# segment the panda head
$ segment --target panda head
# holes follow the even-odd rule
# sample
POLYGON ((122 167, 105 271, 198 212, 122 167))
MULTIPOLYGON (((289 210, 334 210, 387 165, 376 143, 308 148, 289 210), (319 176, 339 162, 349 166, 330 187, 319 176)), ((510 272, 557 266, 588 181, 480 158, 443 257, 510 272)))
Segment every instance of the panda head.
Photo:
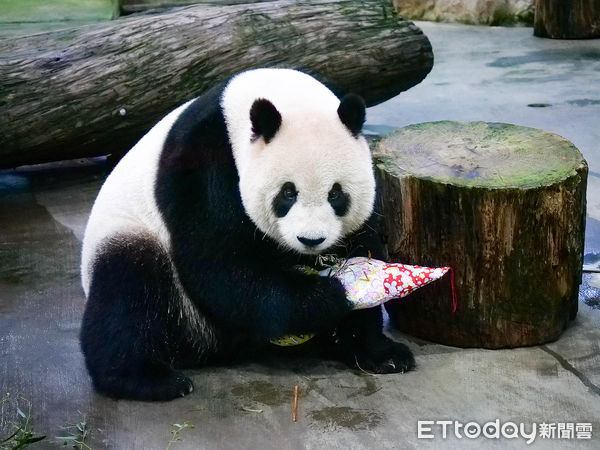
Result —
POLYGON ((283 247, 305 254, 322 253, 350 233, 358 229, 372 213, 375 194, 375 184, 371 156, 367 142, 360 133, 365 119, 365 104, 359 96, 347 95, 340 101, 332 94, 334 100, 322 102, 314 107, 298 104, 293 107, 283 101, 281 110, 275 102, 262 98, 254 98, 247 116, 250 126, 250 133, 246 134, 246 142, 237 142, 234 149, 240 180, 240 192, 245 212, 260 230, 283 247))

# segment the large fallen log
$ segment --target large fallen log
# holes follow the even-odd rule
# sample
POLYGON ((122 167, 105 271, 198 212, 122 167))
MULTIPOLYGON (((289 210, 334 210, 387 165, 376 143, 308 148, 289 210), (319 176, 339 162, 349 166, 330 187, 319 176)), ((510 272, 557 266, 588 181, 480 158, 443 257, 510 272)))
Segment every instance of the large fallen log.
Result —
POLYGON ((202 3, 205 4, 212 4, 229 5, 249 3, 255 3, 273 1, 277 0, 120 0, 121 4, 121 13, 125 15, 150 10, 156 11, 202 3))
POLYGON ((302 69, 314 75, 339 94, 351 91, 363 96, 369 106, 390 98, 420 82, 432 68, 433 57, 429 41, 413 23, 399 20, 387 2, 377 0, 300 2, 282 0, 272 2, 225 6, 198 5, 163 14, 127 18, 102 24, 14 39, 0 41, 0 168, 54 160, 125 152, 154 123, 168 111, 184 101, 198 95, 213 84, 247 68, 270 66, 282 66, 302 69))

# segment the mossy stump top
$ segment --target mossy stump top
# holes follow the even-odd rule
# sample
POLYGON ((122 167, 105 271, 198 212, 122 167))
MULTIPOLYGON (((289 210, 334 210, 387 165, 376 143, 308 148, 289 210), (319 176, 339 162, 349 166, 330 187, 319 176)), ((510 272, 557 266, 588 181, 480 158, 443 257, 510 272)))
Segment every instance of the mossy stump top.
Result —
POLYGON ((389 304, 388 309, 393 320, 400 329, 416 336, 450 345, 495 348, 537 344, 556 339, 569 321, 576 313, 583 255, 587 164, 575 146, 560 136, 536 129, 501 123, 443 121, 412 125, 393 132, 378 144, 374 153, 378 173, 382 186, 383 232, 391 259, 416 264, 454 267, 459 309, 453 314, 449 281, 434 284, 413 293, 406 301, 389 304))
POLYGON ((386 137, 377 150, 377 156, 392 173, 409 173, 422 178, 441 183, 449 183, 458 186, 488 188, 534 188, 559 182, 574 174, 585 162, 581 154, 573 144, 558 135, 533 128, 501 123, 440 121, 411 125, 397 130, 386 137))

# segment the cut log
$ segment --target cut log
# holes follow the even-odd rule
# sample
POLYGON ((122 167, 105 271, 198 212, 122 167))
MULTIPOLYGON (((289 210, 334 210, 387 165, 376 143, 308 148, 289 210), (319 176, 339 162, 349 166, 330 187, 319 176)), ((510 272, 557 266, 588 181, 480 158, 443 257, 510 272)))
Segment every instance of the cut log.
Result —
POLYGON ((351 91, 363 96, 369 106, 390 98, 420 82, 432 68, 433 57, 429 41, 413 23, 399 20, 389 4, 377 0, 300 2, 281 0, 272 2, 227 6, 198 5, 163 14, 127 18, 102 24, 22 38, 0 40, 0 167, 122 152, 126 151, 163 115, 181 103, 200 94, 212 85, 248 68, 278 66, 298 68, 314 75, 339 94, 351 91))
POLYGON ((437 122, 410 126, 396 131, 379 143, 375 152, 377 171, 382 183, 383 229, 391 260, 420 265, 454 267, 458 310, 453 314, 450 279, 427 286, 417 291, 404 301, 386 304, 391 319, 400 330, 428 340, 454 346, 495 348, 533 345, 557 339, 569 320, 575 317, 582 272, 586 202, 587 165, 581 154, 571 143, 556 135, 535 129, 496 123, 473 122, 469 123, 437 122))
POLYGON ((536 0, 535 16, 534 21, 534 36, 543 37, 558 39, 576 39, 595 38, 600 37, 600 0, 536 0))
POLYGON ((162 10, 195 4, 199 4, 228 5, 253 3, 273 1, 277 0, 121 0, 121 12, 124 14, 129 14, 151 10, 162 10))

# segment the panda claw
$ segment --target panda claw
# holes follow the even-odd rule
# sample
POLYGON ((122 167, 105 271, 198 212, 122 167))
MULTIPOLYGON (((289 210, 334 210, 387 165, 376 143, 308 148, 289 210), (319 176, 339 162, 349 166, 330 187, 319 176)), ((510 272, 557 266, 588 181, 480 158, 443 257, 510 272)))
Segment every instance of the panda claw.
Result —
POLYGON ((399 373, 403 374, 415 368, 415 361, 412 352, 403 344, 394 342, 386 338, 377 343, 372 343, 373 347, 362 348, 360 353, 354 356, 355 360, 353 365, 363 371, 371 373, 382 374, 399 373))

